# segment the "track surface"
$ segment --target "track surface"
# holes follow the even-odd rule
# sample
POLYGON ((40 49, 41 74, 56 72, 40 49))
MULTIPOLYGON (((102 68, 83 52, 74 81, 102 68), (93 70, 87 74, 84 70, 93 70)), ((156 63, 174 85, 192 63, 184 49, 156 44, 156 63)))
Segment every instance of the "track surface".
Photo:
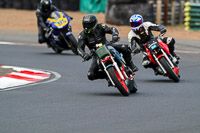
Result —
POLYGON ((32 86, 20 88, 13 90, 0 92, 0 132, 3 133, 88 133, 175 133, 200 133, 200 89, 199 84, 200 66, 199 57, 200 59, 199 47, 196 42, 191 41, 191 47, 187 46, 187 41, 180 41, 177 45, 177 51, 182 57, 180 65, 181 82, 175 83, 165 77, 159 76, 154 76, 152 69, 144 69, 141 65, 141 54, 135 56, 134 60, 140 69, 136 74, 136 82, 138 86, 138 93, 125 98, 120 94, 117 89, 108 87, 105 80, 97 80, 92 82, 87 79, 87 73, 90 63, 82 63, 82 59, 78 56, 74 56, 70 51, 65 52, 61 55, 54 54, 50 48, 38 46, 26 46, 4 45, 0 45, 0 64, 5 65, 11 65, 32 68, 42 69, 54 71, 62 75, 60 79, 54 82, 32 86))

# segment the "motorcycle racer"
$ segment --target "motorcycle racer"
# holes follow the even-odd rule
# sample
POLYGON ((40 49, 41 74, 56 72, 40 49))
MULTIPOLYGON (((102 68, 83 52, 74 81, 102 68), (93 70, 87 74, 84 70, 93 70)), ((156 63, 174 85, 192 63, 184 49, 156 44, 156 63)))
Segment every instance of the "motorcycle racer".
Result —
MULTIPOLYGON (((45 38, 45 33, 48 29, 48 28, 45 22, 46 22, 47 18, 50 16, 53 11, 59 11, 63 12, 61 10, 56 7, 56 6, 52 4, 52 0, 41 0, 37 7, 36 12, 37 19, 38 29, 38 42, 41 43, 47 42, 47 38, 45 38)), ((72 17, 69 18, 73 19, 72 17)), ((68 16, 67 13, 66 15, 68 16)))
MULTIPOLYGON (((144 48, 143 45, 153 38, 154 38, 152 31, 160 31, 161 35, 163 35, 166 33, 166 29, 165 26, 161 25, 154 24, 150 22, 143 22, 143 18, 142 16, 138 14, 135 14, 130 17, 130 25, 132 29, 131 30, 128 35, 128 40, 130 44, 133 51, 136 50, 136 42, 140 47, 140 49, 143 53, 143 60, 142 65, 146 68, 152 66, 149 66, 151 62, 148 58, 147 53, 146 53, 144 48)), ((172 60, 177 63, 180 58, 174 51, 175 47, 174 48, 175 40, 175 39, 171 37, 164 37, 160 38, 163 42, 167 44, 170 52, 173 57, 176 57, 172 60)))
MULTIPOLYGON (((96 44, 101 43, 106 44, 107 41, 105 36, 108 32, 108 34, 112 34, 112 41, 114 42, 118 41, 119 37, 118 38, 119 33, 117 29, 113 27, 108 27, 107 25, 100 23, 96 22, 98 21, 95 15, 89 14, 85 16, 84 15, 82 22, 83 27, 83 31, 79 34, 78 41, 78 51, 80 55, 84 60, 88 60, 91 58, 89 54, 85 52, 85 46, 87 46, 90 50, 94 48, 96 44)), ((128 45, 118 44, 111 44, 116 50, 123 54, 125 60, 127 64, 132 70, 134 72, 138 70, 138 68, 134 65, 132 60, 130 47, 128 45)), ((106 78, 106 74, 101 71, 99 71, 99 67, 97 63, 97 57, 95 56, 92 57, 92 62, 87 75, 89 80, 102 79, 106 78)))

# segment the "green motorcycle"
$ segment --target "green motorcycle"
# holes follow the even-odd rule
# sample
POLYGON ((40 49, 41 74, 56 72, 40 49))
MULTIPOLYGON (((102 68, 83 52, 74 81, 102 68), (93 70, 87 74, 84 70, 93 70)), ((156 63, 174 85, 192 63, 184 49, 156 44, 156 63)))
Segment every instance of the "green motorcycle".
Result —
POLYGON ((100 43, 101 44, 96 44, 96 49, 91 50, 92 55, 97 56, 98 58, 99 63, 97 64, 101 65, 100 68, 107 74, 108 78, 112 85, 112 86, 117 87, 123 96, 129 96, 130 93, 136 93, 137 89, 137 86, 134 80, 134 75, 132 71, 126 64, 124 60, 122 55, 113 47, 108 44, 104 44, 100 43))

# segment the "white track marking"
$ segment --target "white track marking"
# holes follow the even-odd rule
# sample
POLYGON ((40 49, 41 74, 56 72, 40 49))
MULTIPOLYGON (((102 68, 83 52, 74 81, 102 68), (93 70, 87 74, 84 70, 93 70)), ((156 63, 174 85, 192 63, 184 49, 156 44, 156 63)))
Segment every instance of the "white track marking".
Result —
POLYGON ((16 45, 16 43, 10 42, 4 42, 0 41, 0 44, 3 45, 16 45))
POLYGON ((44 46, 46 45, 41 45, 37 43, 30 43, 16 42, 10 42, 0 41, 0 45, 27 45, 40 46, 44 46))
POLYGON ((29 84, 33 82, 29 81, 25 81, 17 79, 7 78, 8 77, 4 77, 0 78, 0 80, 1 85, 0 89, 4 89, 15 86, 20 86, 25 84, 29 84))

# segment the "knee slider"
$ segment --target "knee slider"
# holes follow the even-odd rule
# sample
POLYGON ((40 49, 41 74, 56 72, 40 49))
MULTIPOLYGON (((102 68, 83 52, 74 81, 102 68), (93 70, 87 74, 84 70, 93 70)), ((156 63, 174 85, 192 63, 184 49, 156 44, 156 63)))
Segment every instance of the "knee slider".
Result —
POLYGON ((167 40, 167 44, 170 45, 174 45, 175 43, 175 39, 171 37, 168 37, 167 40))
POLYGON ((95 74, 93 74, 90 72, 89 71, 87 75, 89 80, 94 80, 95 78, 95 74))

